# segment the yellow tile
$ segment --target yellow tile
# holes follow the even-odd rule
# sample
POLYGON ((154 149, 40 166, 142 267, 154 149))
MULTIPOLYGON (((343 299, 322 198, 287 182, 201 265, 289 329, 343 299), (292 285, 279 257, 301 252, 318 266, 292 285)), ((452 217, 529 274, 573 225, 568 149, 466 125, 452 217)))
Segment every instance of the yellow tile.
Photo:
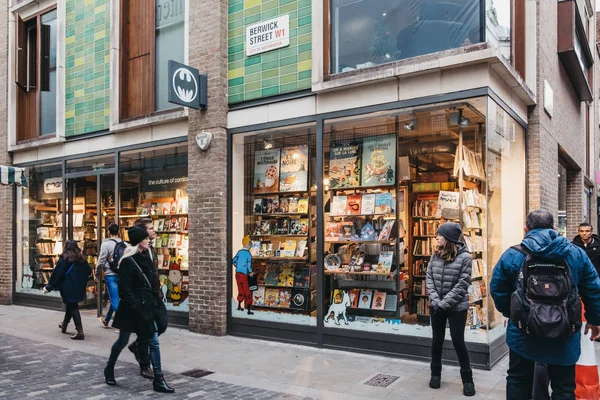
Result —
POLYGON ((76 58, 74 65, 74 66, 78 66, 83 65, 85 61, 85 57, 81 57, 77 59, 76 58))
POLYGON ((245 0, 244 3, 244 9, 247 9, 260 5, 261 1, 262 0, 245 0))
POLYGON ((82 89, 80 90, 75 91, 74 96, 75 97, 80 97, 84 95, 84 90, 82 89))
POLYGON ((298 71, 302 71, 311 70, 312 66, 312 60, 309 60, 301 62, 298 65, 298 71))
POLYGON ((104 112, 104 116, 110 116, 110 109, 106 109, 104 112))
POLYGON ((99 32, 98 32, 94 35, 94 39, 96 40, 101 39, 105 37, 105 32, 104 30, 99 32))
POLYGON ((75 36, 71 36, 67 38, 66 39, 65 41, 66 45, 72 44, 75 40, 75 36))
POLYGON ((75 114, 74 110, 70 111, 69 111, 65 113, 65 117, 66 119, 71 118, 73 118, 75 114))
POLYGON ((99 13, 105 10, 106 9, 106 5, 104 4, 96 7, 95 8, 95 13, 99 13))
POLYGON ((242 68, 238 68, 240 69, 233 70, 228 72, 228 79, 232 79, 240 77, 244 75, 244 69, 242 68))

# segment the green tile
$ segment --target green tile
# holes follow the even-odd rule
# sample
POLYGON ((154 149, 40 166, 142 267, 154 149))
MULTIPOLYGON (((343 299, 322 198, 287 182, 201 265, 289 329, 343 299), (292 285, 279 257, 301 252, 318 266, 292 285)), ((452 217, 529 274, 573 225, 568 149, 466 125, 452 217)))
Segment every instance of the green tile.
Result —
POLYGON ((298 37, 298 43, 299 45, 312 42, 311 41, 312 36, 311 34, 307 34, 298 37))
POLYGON ((260 98, 262 94, 262 92, 261 90, 257 90, 255 91, 247 92, 245 95, 245 100, 250 100, 260 98))
POLYGON ((311 70, 306 70, 308 71, 303 71, 299 72, 298 77, 299 80, 306 79, 312 78, 311 77, 311 70))
POLYGON ((244 45, 242 44, 237 44, 239 45, 232 46, 228 48, 228 54, 231 54, 243 51, 244 49, 244 45))
POLYGON ((297 5, 295 2, 291 2, 293 3, 290 3, 280 7, 280 13, 283 14, 287 14, 297 10, 297 5))
POLYGON ((280 67, 279 66, 279 61, 277 60, 275 61, 267 62, 263 62, 262 65, 262 71, 267 70, 280 67))
POLYGON ((297 50, 299 54, 301 53, 310 52, 312 49, 312 43, 310 42, 308 43, 302 44, 297 47, 297 50))
POLYGON ((290 16, 290 21, 289 25, 291 30, 297 28, 298 26, 298 20, 295 16, 292 20, 291 14, 290 16))
POLYGON ((228 97, 228 101, 230 104, 242 102, 245 99, 244 94, 240 94, 236 95, 233 95, 228 97))
POLYGON ((262 73, 262 78, 263 80, 276 77, 279 76, 280 72, 278 68, 270 70, 264 71, 262 73))
POLYGON ((279 50, 279 57, 282 58, 283 58, 295 55, 297 54, 297 49, 294 47, 290 47, 292 46, 279 50))
POLYGON ((262 10, 263 11, 275 9, 279 7, 279 3, 278 0, 273 0, 275 1, 267 1, 261 4, 262 10))
POLYGON ((243 1, 241 3, 233 5, 228 8, 228 14, 230 15, 240 11, 242 11, 244 10, 244 6, 243 1))
POLYGON ((228 70, 230 71, 245 67, 244 66, 244 62, 240 60, 240 61, 233 62, 228 64, 228 70))
POLYGON ((232 79, 231 78, 228 82, 228 86, 230 87, 238 85, 243 85, 244 83, 244 76, 232 79))
POLYGON ((279 77, 274 77, 276 78, 266 79, 263 78, 262 85, 260 86, 265 87, 278 86, 280 81, 279 77))
POLYGON ((248 67, 245 67, 244 71, 246 75, 257 73, 261 71, 261 66, 260 64, 256 64, 248 67))
POLYGON ((298 70, 298 66, 297 64, 293 64, 283 67, 279 68, 280 75, 286 75, 292 73, 296 73, 298 70))
POLYGON ((263 11, 262 14, 262 19, 265 20, 274 18, 280 15, 279 11, 277 9, 273 9, 271 10, 263 11))
POLYGON ((245 82, 247 83, 251 82, 260 81, 260 73, 255 73, 257 74, 253 74, 247 75, 245 77, 245 82))
POLYGON ((281 84, 285 84, 293 82, 296 82, 298 79, 298 74, 294 73, 293 74, 289 74, 287 75, 281 76, 280 81, 281 84))
MULTIPOLYGON (((312 4, 311 3, 312 0, 298 0, 298 8, 309 7, 311 7, 312 4)), ((314 0, 317 1, 319 0, 314 0)))
MULTIPOLYGON (((232 30, 245 27, 243 19, 238 19, 240 20, 230 21, 228 24, 228 30, 232 30)), ((241 12, 240 14, 242 14, 241 12)))
POLYGON ((304 16, 306 17, 299 18, 298 21, 298 26, 301 26, 310 25, 312 21, 311 16, 304 16))
POLYGON ((297 55, 293 55, 295 56, 285 57, 287 58, 281 58, 279 62, 279 65, 282 66, 291 65, 289 64, 297 63, 297 55))
POLYGON ((279 94, 279 86, 273 86, 275 87, 271 87, 262 89, 262 96, 267 97, 267 96, 271 96, 279 94))
POLYGON ((260 21, 261 19, 260 13, 259 13, 252 16, 246 17, 244 19, 244 23, 247 25, 255 23, 260 21))
MULTIPOLYGON (((234 38, 238 36, 243 36, 244 32, 244 28, 242 27, 239 28, 230 30, 228 33, 228 39, 230 39, 234 38)), ((228 44, 231 45, 231 43, 228 44)))
POLYGON ((231 47, 242 45, 243 47, 244 43, 244 39, 243 35, 241 36, 237 36, 229 39, 228 42, 228 46, 231 47))
POLYGON ((243 11, 238 11, 240 12, 233 13, 229 13, 228 18, 228 22, 231 23, 239 20, 243 21, 244 13, 243 11))
POLYGON ((234 54, 230 54, 228 57, 228 61, 230 62, 234 62, 244 60, 245 58, 245 53, 242 51, 239 52, 234 54))
POLYGON ((305 79, 307 80, 300 80, 298 83, 298 89, 300 90, 307 89, 311 89, 312 87, 312 83, 310 79, 305 79))
POLYGON ((284 84, 280 86, 280 93, 285 93, 292 92, 298 90, 298 83, 296 82, 291 82, 293 83, 284 84))
POLYGON ((311 15, 311 7, 300 8, 299 6, 298 11, 298 17, 304 17, 310 15, 311 15))
POLYGON ((247 92, 260 89, 261 87, 261 82, 259 81, 255 81, 257 82, 252 82, 244 85, 244 91, 247 92))
POLYGON ((269 51, 271 52, 263 53, 262 56, 262 61, 265 62, 274 61, 279 59, 278 51, 269 51))
POLYGON ((281 6, 294 2, 298 1, 296 0, 279 0, 280 7, 281 6))
POLYGON ((229 0, 228 2, 228 6, 230 6, 230 7, 237 4, 243 4, 244 2, 244 0, 229 0))
POLYGON ((261 61, 261 55, 257 55, 248 58, 244 61, 244 65, 247 66, 251 66, 257 64, 259 64, 261 61))
POLYGON ((237 85, 239 86, 230 87, 228 90, 228 94, 229 96, 239 94, 244 92, 244 85, 237 85))

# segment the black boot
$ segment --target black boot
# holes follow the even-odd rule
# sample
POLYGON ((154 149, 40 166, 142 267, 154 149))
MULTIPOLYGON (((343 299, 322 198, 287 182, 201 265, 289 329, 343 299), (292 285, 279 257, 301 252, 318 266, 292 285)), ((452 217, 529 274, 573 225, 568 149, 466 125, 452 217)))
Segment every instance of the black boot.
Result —
POLYGON ((435 389, 439 389, 441 385, 441 376, 439 375, 432 375, 430 379, 429 386, 430 388, 435 389))
POLYGON ((140 375, 145 378, 148 379, 153 379, 154 377, 153 370, 148 366, 140 366, 140 375))
POLYGON ((460 373, 461 375, 461 379, 463 383, 463 394, 466 396, 474 396, 476 393, 473 381, 473 374, 470 366, 465 368, 461 368, 460 373))
POLYGON ((254 314, 251 310, 251 305, 250 304, 246 305, 247 310, 248 314, 248 315, 252 315, 254 314))
POLYGON ((163 374, 162 373, 160 374, 155 374, 154 376, 153 383, 153 387, 154 391, 164 393, 174 393, 176 389, 169 387, 164 378, 163 374))
POLYGON ((68 321, 62 321, 58 326, 63 334, 66 334, 67 332, 68 321))
POLYGON ((108 363, 104 370, 105 381, 107 385, 114 386, 117 384, 114 375, 114 365, 108 365, 108 363))
POLYGON ((140 361, 140 357, 139 352, 137 346, 137 341, 135 341, 129 345, 128 346, 129 351, 133 353, 135 358, 139 365, 140 361))
POLYGON ((77 333, 75 335, 71 336, 71 339, 76 340, 84 340, 85 338, 82 327, 76 327, 76 329, 77 333))

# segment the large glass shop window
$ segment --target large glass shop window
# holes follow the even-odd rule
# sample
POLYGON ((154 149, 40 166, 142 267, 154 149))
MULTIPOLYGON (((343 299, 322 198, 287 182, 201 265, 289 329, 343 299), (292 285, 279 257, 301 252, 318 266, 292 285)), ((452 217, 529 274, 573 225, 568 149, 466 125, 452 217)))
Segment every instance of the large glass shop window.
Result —
POLYGON ((301 126, 277 130, 233 136, 232 180, 232 277, 232 317, 308 325, 316 325, 316 243, 315 130, 314 126, 301 126))
POLYGON ((440 223, 453 221, 461 224, 465 243, 473 258, 466 339, 473 342, 487 342, 487 217, 485 158, 486 98, 460 102, 330 121, 326 122, 324 136, 324 217, 325 222, 324 287, 324 323, 326 328, 338 328, 419 336, 431 336, 428 295, 426 289, 425 276, 430 257, 437 247, 436 234, 440 223))
MULTIPOLYGON (((62 215, 63 211, 62 194, 62 165, 54 164, 24 168, 29 187, 25 188, 17 188, 17 261, 15 290, 20 293, 37 294, 42 294, 41 290, 49 281, 52 272, 62 251, 62 215)), ((60 292, 53 291, 45 296, 60 297, 60 292)), ((89 294, 93 299, 93 293, 89 294)))
POLYGON ((120 234, 122 239, 128 241, 127 228, 133 225, 138 218, 151 219, 156 237, 152 243, 157 255, 160 287, 167 310, 189 312, 189 262, 188 251, 189 247, 188 196, 187 190, 188 178, 188 157, 187 144, 173 146, 161 147, 143 151, 121 152, 119 170, 120 214, 120 234))

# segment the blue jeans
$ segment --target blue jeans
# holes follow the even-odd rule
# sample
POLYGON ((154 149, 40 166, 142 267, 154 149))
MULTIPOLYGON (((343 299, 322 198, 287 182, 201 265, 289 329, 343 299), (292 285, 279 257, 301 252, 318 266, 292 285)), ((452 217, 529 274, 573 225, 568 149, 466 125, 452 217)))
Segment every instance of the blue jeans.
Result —
MULTIPOLYGON (((138 338, 135 343, 137 343, 139 355, 141 356, 140 365, 148 365, 148 355, 149 353, 149 358, 152 365, 154 374, 162 374, 162 369, 160 351, 158 337, 158 333, 155 332, 149 339, 142 339, 138 338)), ((113 344, 108 362, 108 366, 114 366, 121 352, 128 344, 131 333, 120 331, 117 341, 113 344)))
POLYGON ((110 302, 110 306, 108 310, 104 319, 107 322, 109 322, 113 314, 113 312, 117 310, 119 302, 118 287, 118 283, 119 279, 118 275, 106 275, 105 278, 107 291, 109 296, 110 302))

